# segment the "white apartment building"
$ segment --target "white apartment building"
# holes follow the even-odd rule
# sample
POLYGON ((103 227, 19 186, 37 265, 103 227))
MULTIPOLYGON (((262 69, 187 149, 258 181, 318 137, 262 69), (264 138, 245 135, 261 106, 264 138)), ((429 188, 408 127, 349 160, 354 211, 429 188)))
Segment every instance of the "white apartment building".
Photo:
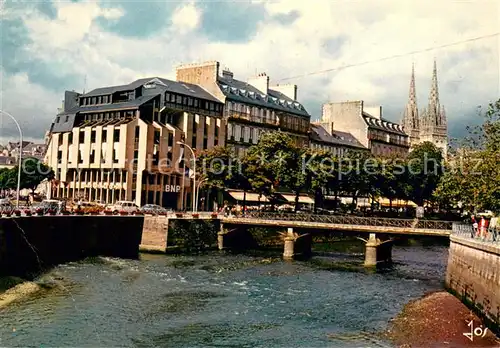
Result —
POLYGON ((234 78, 233 73, 226 69, 221 71, 219 62, 213 61, 199 64, 190 64, 181 66, 176 69, 177 80, 198 85, 206 89, 225 104, 224 117, 227 121, 227 128, 226 141, 228 146, 234 149, 236 153, 240 155, 252 145, 257 144, 261 134, 265 132, 278 130, 289 134, 302 146, 308 146, 309 139, 308 135, 309 131, 310 116, 303 106, 297 100, 297 86, 288 84, 271 86, 269 77, 264 73, 249 79, 245 82, 234 78))
POLYGON ((310 142, 310 148, 331 152, 335 157, 340 158, 347 156, 350 151, 368 151, 368 149, 361 144, 352 134, 346 132, 336 131, 332 127, 328 128, 319 123, 311 123, 310 142))
POLYGON ((364 147, 370 150, 373 155, 385 157, 390 156, 395 156, 404 157, 408 154, 410 146, 409 136, 403 131, 403 127, 382 117, 382 106, 370 107, 366 107, 363 101, 345 101, 347 102, 328 103, 323 105, 321 124, 327 129, 348 133, 352 134, 359 142, 364 147))
POLYGON ((50 195, 54 198, 77 200, 102 201, 109 204, 121 200, 135 201, 137 205, 156 204, 175 209, 190 206, 193 190, 189 176, 184 175, 191 166, 191 152, 177 142, 183 142, 193 148, 195 153, 218 145, 225 145, 225 124, 223 118, 223 103, 199 86, 156 77, 137 80, 127 85, 99 88, 84 94, 66 91, 63 109, 50 128, 46 162, 54 169, 56 176, 50 195))

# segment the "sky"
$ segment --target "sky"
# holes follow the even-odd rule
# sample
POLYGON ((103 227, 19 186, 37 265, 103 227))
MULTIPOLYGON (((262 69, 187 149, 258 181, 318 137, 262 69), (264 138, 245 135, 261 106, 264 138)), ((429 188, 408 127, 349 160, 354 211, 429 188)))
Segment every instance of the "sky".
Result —
MULTIPOLYGON (((449 122, 449 135, 454 138, 464 135, 465 125, 479 123, 478 108, 500 98, 500 36, 496 35, 500 30, 500 1, 436 1, 418 0, 381 1, 291 0, 261 1, 146 1, 98 1, 0 0, 0 45, 1 49, 0 80, 0 109, 13 115, 21 125, 26 140, 41 140, 55 117, 63 99, 65 90, 86 91, 99 87, 129 83, 139 78, 156 76, 175 79, 175 65, 214 60, 233 71, 235 78, 245 80, 261 72, 270 76, 271 83, 293 83, 298 85, 298 97, 314 120, 320 117, 322 103, 364 99, 365 105, 382 105, 384 118, 399 122, 408 97, 411 66, 415 64, 417 100, 420 109, 427 106, 431 81, 433 60, 437 61, 440 100, 446 109, 449 122), (466 40, 487 36, 477 40, 466 40)), ((0 120, 0 142, 17 139, 17 131, 13 122, 3 115, 0 120)))

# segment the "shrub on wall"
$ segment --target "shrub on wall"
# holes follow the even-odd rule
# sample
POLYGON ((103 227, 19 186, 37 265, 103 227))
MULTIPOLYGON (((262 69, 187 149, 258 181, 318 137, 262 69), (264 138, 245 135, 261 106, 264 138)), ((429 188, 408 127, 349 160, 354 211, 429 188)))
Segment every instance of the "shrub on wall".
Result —
POLYGON ((181 220, 171 220, 169 225, 168 236, 168 246, 176 246, 187 251, 195 252, 196 251, 201 251, 216 245, 217 241, 217 234, 219 227, 219 223, 217 223, 213 220, 192 220, 185 219, 181 220))

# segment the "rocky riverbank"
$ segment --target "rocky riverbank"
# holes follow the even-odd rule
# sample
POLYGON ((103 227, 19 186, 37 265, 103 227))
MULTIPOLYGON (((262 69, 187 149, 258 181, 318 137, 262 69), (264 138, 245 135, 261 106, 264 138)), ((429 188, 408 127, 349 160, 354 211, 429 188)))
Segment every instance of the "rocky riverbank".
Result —
POLYGON ((477 335, 472 337, 472 341, 463 334, 472 332, 469 322, 473 321, 473 328, 485 328, 484 323, 459 300, 448 292, 442 291, 429 294, 418 300, 411 302, 405 306, 403 310, 392 322, 385 336, 393 342, 397 347, 408 348, 427 347, 425 348, 442 347, 464 348, 469 347, 500 347, 500 340, 489 329, 483 337, 477 335))

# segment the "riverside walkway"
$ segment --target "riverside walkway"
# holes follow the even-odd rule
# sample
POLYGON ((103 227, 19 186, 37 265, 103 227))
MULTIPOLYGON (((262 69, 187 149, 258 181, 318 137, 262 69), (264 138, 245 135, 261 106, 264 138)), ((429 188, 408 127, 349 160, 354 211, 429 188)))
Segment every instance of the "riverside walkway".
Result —
POLYGON ((317 230, 330 230, 360 232, 392 234, 418 235, 441 236, 445 237, 449 236, 452 230, 453 222, 449 221, 443 221, 412 219, 382 218, 374 217, 366 217, 335 215, 302 214, 288 213, 249 212, 244 215, 246 216, 236 217, 230 216, 221 218, 221 222, 225 225, 238 225, 257 226, 280 227, 317 230))

